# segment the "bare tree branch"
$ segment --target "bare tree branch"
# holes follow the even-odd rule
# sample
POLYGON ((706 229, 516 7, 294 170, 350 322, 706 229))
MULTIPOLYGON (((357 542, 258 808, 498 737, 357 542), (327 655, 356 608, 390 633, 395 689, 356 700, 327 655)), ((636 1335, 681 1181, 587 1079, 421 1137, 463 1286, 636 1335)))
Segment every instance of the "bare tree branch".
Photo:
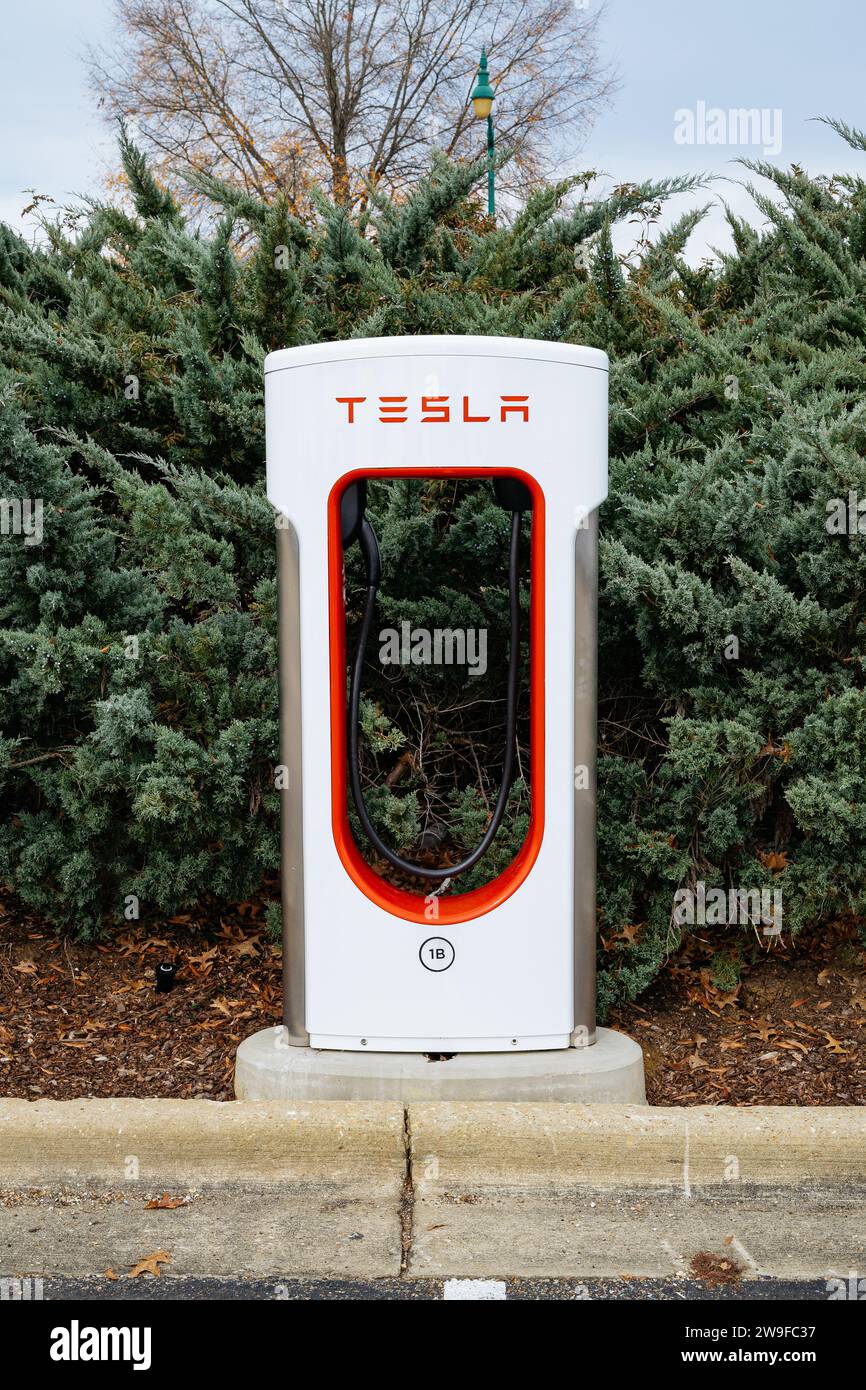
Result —
POLYGON ((476 158, 484 144, 484 129, 474 118, 469 100, 481 46, 486 46, 497 95, 495 115, 498 143, 513 152, 508 177, 523 183, 547 176, 577 153, 597 111, 613 92, 616 79, 599 55, 599 31, 604 6, 582 8, 573 0, 115 0, 119 39, 112 49, 90 55, 90 76, 108 115, 131 118, 167 177, 183 163, 236 183, 264 199, 284 191, 294 211, 305 204, 311 183, 325 182, 336 200, 345 205, 362 203, 369 183, 397 192, 426 171, 433 146, 456 158, 476 158))

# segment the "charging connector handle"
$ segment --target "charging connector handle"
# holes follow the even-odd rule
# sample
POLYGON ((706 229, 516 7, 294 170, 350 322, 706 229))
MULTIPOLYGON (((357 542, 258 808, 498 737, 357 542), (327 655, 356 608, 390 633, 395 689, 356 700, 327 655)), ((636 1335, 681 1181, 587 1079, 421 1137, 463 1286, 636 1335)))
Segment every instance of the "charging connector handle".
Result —
POLYGON ((472 853, 459 863, 443 868, 430 868, 404 859, 384 843, 370 820, 365 803, 361 784, 359 739, 362 672, 374 616, 378 589, 381 579, 381 565, 377 540, 371 524, 364 518, 357 537, 363 554, 368 586, 359 637, 351 674, 348 726, 348 754, 350 785, 357 813, 366 837, 380 855, 394 868, 410 875, 438 882, 452 878, 473 868, 488 850, 502 822, 514 773, 516 741, 520 646, 519 569, 519 547, 521 527, 521 511, 513 510, 511 517, 511 535, 509 557, 510 642, 506 698, 506 737, 500 785, 489 824, 482 838, 472 853))

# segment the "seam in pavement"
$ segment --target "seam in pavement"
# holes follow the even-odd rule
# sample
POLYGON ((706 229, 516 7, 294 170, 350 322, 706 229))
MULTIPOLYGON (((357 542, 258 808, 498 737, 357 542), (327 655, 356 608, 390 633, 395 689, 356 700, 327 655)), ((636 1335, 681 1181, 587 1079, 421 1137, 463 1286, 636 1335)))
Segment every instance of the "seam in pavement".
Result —
POLYGON ((415 1193, 414 1188, 412 1135, 409 1109, 408 1105, 403 1108, 403 1135, 406 1159, 399 1208, 399 1214, 401 1230, 401 1258, 400 1273, 401 1277, 408 1273, 412 1250, 415 1193))

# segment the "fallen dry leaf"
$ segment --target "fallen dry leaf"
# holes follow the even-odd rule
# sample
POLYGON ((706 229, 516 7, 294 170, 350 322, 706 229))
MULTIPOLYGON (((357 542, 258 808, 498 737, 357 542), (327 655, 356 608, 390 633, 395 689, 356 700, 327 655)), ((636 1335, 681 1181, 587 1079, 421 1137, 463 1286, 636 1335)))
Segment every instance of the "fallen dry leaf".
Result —
POLYGON ((771 1027, 767 1019, 760 1020, 756 1031, 748 1036, 756 1038, 764 1042, 769 1042, 777 1034, 778 1030, 771 1027))
POLYGON ((784 852, 759 852, 758 857, 763 866, 773 871, 780 871, 789 866, 789 860, 784 852))
POLYGON ((228 947, 231 953, 239 957, 248 956, 255 958, 258 954, 258 950, 253 939, 248 939, 228 947))
POLYGON ((160 1263, 171 1263, 171 1256, 165 1250, 158 1250, 142 1260, 129 1271, 127 1278, 137 1278, 144 1274, 160 1276, 160 1263))
POLYGON ((147 1203, 145 1209, 148 1210, 173 1210, 188 1204, 189 1199, 185 1197, 173 1198, 166 1191, 162 1196, 147 1203))
POLYGON ((633 945, 637 940, 641 928, 640 924, 626 924, 620 931, 615 934, 613 939, 618 940, 623 940, 633 945))
POLYGON ((203 965, 210 962, 218 955, 219 947, 215 946, 211 948, 203 951, 197 955, 190 955, 187 959, 189 964, 203 965))

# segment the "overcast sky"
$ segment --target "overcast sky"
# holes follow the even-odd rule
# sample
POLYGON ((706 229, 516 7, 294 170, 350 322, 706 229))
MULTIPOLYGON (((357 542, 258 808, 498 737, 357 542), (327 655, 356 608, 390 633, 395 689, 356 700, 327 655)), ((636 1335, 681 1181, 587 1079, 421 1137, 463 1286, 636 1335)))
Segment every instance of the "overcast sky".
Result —
MULTIPOLYGON (((676 142, 675 131, 688 135, 687 119, 676 112, 691 111, 697 138, 716 109, 762 108, 772 147, 781 121, 781 147, 773 162, 802 164, 815 173, 866 169, 866 155, 849 150, 830 129, 808 118, 828 114, 864 128, 863 60, 866 49, 866 6, 859 0, 733 0, 713 5, 704 0, 609 0, 603 30, 606 51, 621 71, 622 84, 611 109, 600 117, 576 164, 603 170, 616 183, 699 169, 737 179, 746 177, 735 162, 739 155, 762 157, 761 147, 676 142)), ((99 43, 111 21, 111 0, 23 0, 5 7, 0 72, 0 218, 23 230, 20 214, 30 187, 65 204, 77 193, 102 193, 113 156, 112 139, 100 120, 86 82, 82 56, 88 43, 99 43)), ((726 239, 718 206, 690 246, 691 260, 726 239)), ((726 197, 742 214, 751 206, 743 190, 722 183, 701 201, 726 197)), ((680 199, 670 215, 684 208, 680 199)))

